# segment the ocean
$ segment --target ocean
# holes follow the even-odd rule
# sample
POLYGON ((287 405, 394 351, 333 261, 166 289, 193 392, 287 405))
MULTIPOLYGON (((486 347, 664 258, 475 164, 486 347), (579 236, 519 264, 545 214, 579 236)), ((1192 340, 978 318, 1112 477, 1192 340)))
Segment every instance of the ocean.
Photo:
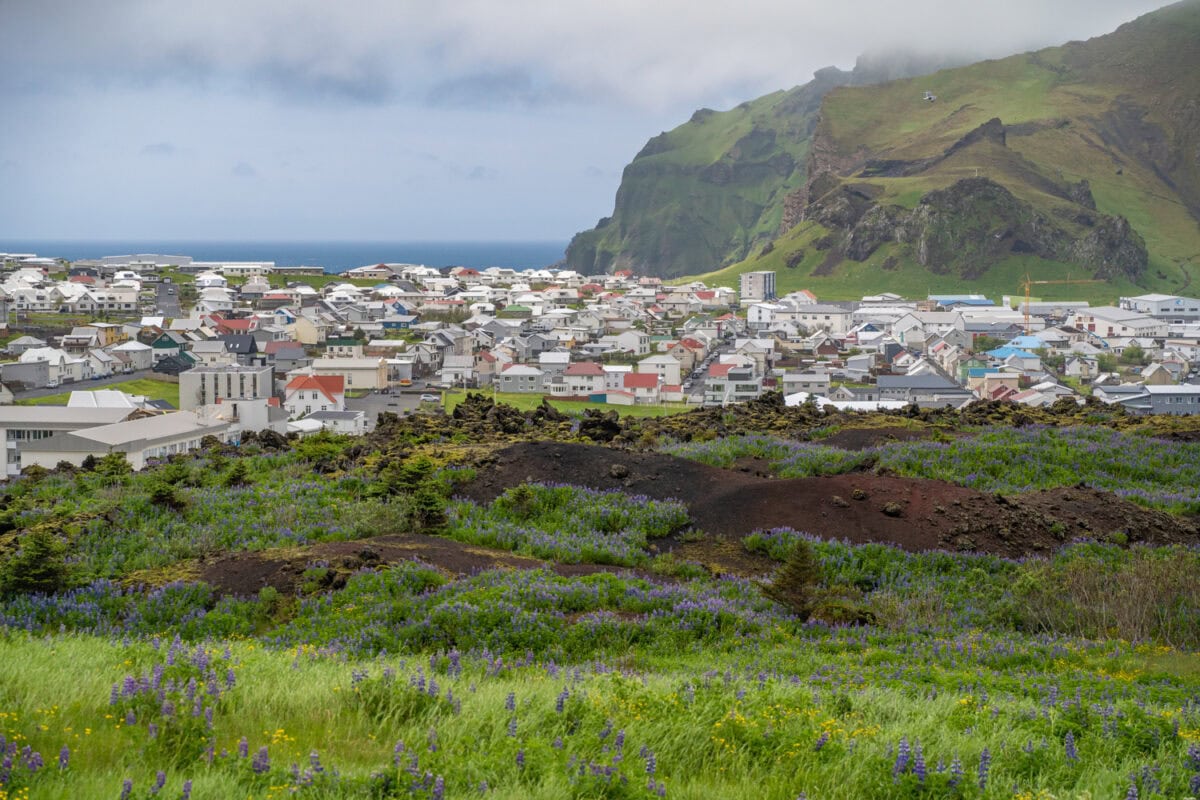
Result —
POLYGON ((461 266, 476 268, 499 267, 521 270, 547 267, 561 261, 565 253, 566 243, 545 241, 455 242, 372 242, 338 241, 287 242, 185 241, 146 241, 124 240, 102 241, 25 241, 0 239, 0 252, 35 253, 39 256, 75 260, 141 253, 191 256, 196 261, 272 261, 279 266, 321 266, 329 273, 338 273, 355 267, 380 263, 411 263, 434 267, 461 266))

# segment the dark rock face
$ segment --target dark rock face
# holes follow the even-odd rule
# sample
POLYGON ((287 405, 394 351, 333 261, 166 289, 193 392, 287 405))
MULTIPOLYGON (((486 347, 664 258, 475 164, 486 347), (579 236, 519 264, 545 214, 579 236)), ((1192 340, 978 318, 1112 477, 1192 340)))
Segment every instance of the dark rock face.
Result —
MULTIPOLYGON (((1148 256, 1144 240, 1124 218, 1084 213, 1089 224, 1086 234, 1078 235, 1059 222, 1045 216, 1003 186, 987 178, 968 178, 925 195, 913 210, 876 203, 852 185, 835 186, 810 205, 807 217, 837 231, 829 245, 839 256, 862 262, 887 242, 909 244, 917 261, 937 274, 953 274, 968 278, 978 277, 991 266, 1011 254, 1033 254, 1051 260, 1079 262, 1099 278, 1124 276, 1135 280, 1148 268, 1148 256)), ((1095 210, 1086 180, 1070 189, 1084 208, 1095 210)), ((823 185, 827 186, 832 179, 827 176, 823 185)))

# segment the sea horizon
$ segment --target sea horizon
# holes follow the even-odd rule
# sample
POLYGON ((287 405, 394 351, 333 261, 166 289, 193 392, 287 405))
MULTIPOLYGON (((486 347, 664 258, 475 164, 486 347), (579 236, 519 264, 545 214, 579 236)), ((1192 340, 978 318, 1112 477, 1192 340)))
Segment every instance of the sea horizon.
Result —
POLYGON ((478 268, 497 267, 521 270, 544 268, 560 262, 565 255, 566 242, 550 240, 500 241, 377 241, 355 240, 175 240, 101 239, 55 240, 46 239, 14 240, 0 238, 0 252, 35 253, 40 257, 61 258, 74 261, 120 255, 148 254, 189 256, 198 261, 272 261, 278 266, 320 266, 328 273, 339 273, 356 267, 381 263, 414 263, 437 268, 455 266, 478 268))

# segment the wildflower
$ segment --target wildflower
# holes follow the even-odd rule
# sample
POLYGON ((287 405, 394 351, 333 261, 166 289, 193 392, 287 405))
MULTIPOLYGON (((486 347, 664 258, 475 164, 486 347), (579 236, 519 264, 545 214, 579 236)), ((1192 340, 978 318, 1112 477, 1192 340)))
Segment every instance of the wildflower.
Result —
POLYGON ((431 793, 431 800, 443 800, 445 788, 443 777, 439 775, 435 778, 431 793))
POLYGON ((190 779, 184 781, 182 789, 181 800, 190 800, 192 788, 192 782, 190 779))
POLYGON ((515 693, 511 692, 506 696, 505 706, 506 710, 511 711, 515 710, 515 693))
POLYGON ((990 751, 985 747, 981 754, 978 772, 978 784, 981 790, 986 788, 991 758, 990 751))
POLYGON ((1068 731, 1066 734, 1064 742, 1065 757, 1070 761, 1074 761, 1078 759, 1074 737, 1072 732, 1068 731))
POLYGON ((247 738, 243 736, 239 741, 238 746, 238 755, 240 758, 244 758, 248 757, 248 747, 249 747, 247 738))
POLYGON ((924 783, 927 776, 927 770, 920 742, 916 742, 914 749, 914 760, 913 771, 920 783, 924 783))
POLYGON ((129 800, 133 789, 133 783, 131 779, 127 778, 123 780, 123 787, 120 796, 120 800, 129 800))
POLYGON ((257 774, 263 774, 269 771, 270 767, 270 760, 267 746, 262 746, 256 753, 251 765, 253 771, 257 774))
POLYGON ((70 751, 68 746, 64 745, 60 751, 58 763, 60 770, 64 770, 68 767, 70 756, 70 751))
POLYGON ((893 768, 893 777, 896 779, 907 770, 910 757, 910 749, 906 738, 902 737, 899 743, 896 757, 893 768))
POLYGON ((829 742, 829 731, 823 731, 814 744, 813 748, 815 752, 820 752, 824 746, 829 742))
POLYGON ((161 790, 165 786, 166 778, 165 772, 160 770, 156 774, 156 778, 154 784, 151 786, 150 791, 151 796, 156 796, 161 790))
POLYGON ((525 751, 522 749, 517 752, 515 760, 516 764, 519 769, 523 769, 525 765, 525 751))
POLYGON ((314 750, 310 752, 310 764, 313 772, 317 774, 324 772, 324 770, 320 762, 318 751, 314 750))

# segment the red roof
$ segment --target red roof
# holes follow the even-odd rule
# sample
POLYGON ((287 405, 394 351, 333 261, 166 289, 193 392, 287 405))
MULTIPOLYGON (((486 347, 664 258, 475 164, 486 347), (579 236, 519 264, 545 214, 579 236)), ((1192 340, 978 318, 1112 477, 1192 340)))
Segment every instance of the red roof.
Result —
POLYGON ((709 291, 697 291, 694 293, 696 298, 700 300, 711 300, 715 299, 716 295, 715 291, 707 290, 709 291))
POLYGON ((633 270, 618 270, 613 273, 614 277, 623 278, 628 278, 633 276, 633 270))
POLYGON ((735 366, 734 364, 720 363, 715 363, 709 366, 708 375, 711 377, 726 377, 731 369, 735 366))
POLYGON ((76 275, 70 277, 69 281, 74 283, 89 284, 95 284, 95 278, 85 275, 76 275))
POLYGON ((605 374, 602 366, 594 362, 574 362, 569 365, 564 372, 564 375, 577 376, 602 376, 605 374))
POLYGON ((624 388, 629 389, 648 389, 657 388, 659 380, 659 376, 654 373, 635 373, 631 372, 624 375, 624 388))
POLYGON ((684 337, 679 343, 690 350, 704 350, 704 344, 695 338, 689 337, 684 337))
POLYGON ((286 393, 308 389, 321 391, 331 402, 336 402, 335 395, 344 395, 344 388, 345 378, 341 375, 302 375, 292 379, 287 385, 286 393))
POLYGON ((285 340, 281 341, 271 341, 264 344, 264 352, 269 355, 276 355, 280 350, 298 348, 303 348, 303 345, 296 341, 290 340, 285 340))

